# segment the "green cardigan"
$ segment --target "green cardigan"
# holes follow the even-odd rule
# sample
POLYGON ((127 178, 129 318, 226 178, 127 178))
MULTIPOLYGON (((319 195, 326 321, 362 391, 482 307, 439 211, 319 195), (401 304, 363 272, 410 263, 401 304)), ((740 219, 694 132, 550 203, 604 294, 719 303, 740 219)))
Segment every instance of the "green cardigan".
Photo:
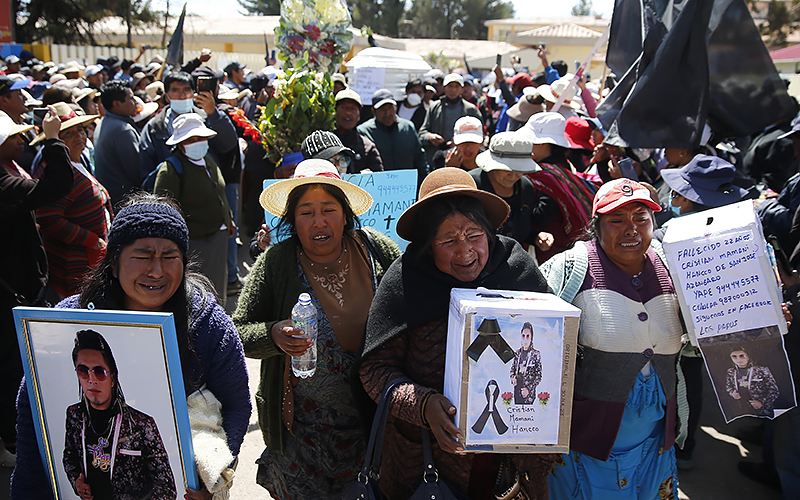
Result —
POLYGON ((170 196, 179 202, 187 224, 190 239, 207 238, 215 236, 223 224, 230 227, 232 219, 232 213, 225 194, 225 181, 219 168, 209 154, 205 158, 207 169, 192 162, 181 152, 177 150, 176 155, 181 161, 183 168, 183 179, 177 172, 172 164, 168 161, 164 161, 159 167, 155 183, 154 192, 170 196))
MULTIPOLYGON (((239 298, 233 320, 238 330, 247 357, 261 360, 261 377, 256 397, 259 423, 265 444, 271 452, 282 453, 284 448, 282 409, 284 367, 289 357, 276 347, 269 333, 275 323, 288 319, 300 293, 311 292, 304 287, 298 274, 296 254, 298 239, 293 237, 276 245, 261 255, 253 266, 239 298)), ((401 255, 399 248, 392 239, 370 228, 366 228, 374 238, 381 251, 391 262, 401 255)), ((373 257, 378 282, 386 270, 373 257)))

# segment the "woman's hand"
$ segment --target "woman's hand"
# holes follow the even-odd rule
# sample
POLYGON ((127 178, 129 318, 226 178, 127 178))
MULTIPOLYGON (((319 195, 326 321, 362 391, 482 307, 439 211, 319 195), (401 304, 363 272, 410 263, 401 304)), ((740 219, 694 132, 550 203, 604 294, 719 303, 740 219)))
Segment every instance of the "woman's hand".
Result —
POLYGON ((546 232, 539 232, 537 236, 536 247, 543 252, 549 251, 554 242, 554 237, 552 233, 546 232))
POLYGON ((594 152, 592 157, 590 161, 590 164, 598 163, 610 159, 610 153, 606 146, 602 143, 595 146, 594 152))
POLYGON ((85 482, 85 478, 82 472, 75 481, 75 488, 80 496, 81 500, 92 500, 91 487, 85 482))
POLYGON ((102 239, 98 239, 98 242, 95 244, 94 249, 96 250, 100 250, 105 249, 107 245, 106 241, 102 239))
POLYGON ((313 341, 309 338, 303 337, 303 332, 293 328, 291 320, 284 320, 273 325, 270 333, 274 344, 282 351, 291 356, 295 357, 303 355, 307 350, 313 346, 313 341))
POLYGON ((228 237, 231 238, 236 236, 237 228, 235 223, 232 219, 228 225, 228 237))
POLYGON ((212 498, 213 494, 209 492, 205 486, 200 490, 193 490, 187 487, 185 498, 192 500, 207 500, 212 498))
POLYGON ((754 409, 760 409, 764 406, 763 405, 760 401, 756 400, 750 400, 749 402, 754 409))
POLYGON ((269 227, 265 224, 262 224, 259 230, 257 238, 257 245, 262 251, 266 249, 271 243, 271 235, 269 227))
POLYGON ((49 111, 44 117, 42 127, 46 139, 58 139, 61 125, 61 122, 54 107, 52 106, 48 106, 49 111))
POLYGON ((456 413, 456 409, 446 397, 440 394, 434 394, 429 397, 425 410, 425 418, 429 425, 432 432, 436 438, 440 448, 444 451, 450 453, 457 453, 465 451, 463 446, 455 440, 464 438, 453 422, 452 418, 456 413))
POLYGON ((447 152, 445 163, 445 167, 455 167, 460 168, 463 162, 463 155, 460 148, 456 146, 447 152))
POLYGON ((739 392, 737 391, 733 391, 731 394, 732 397, 737 400, 741 399, 741 396, 739 392))

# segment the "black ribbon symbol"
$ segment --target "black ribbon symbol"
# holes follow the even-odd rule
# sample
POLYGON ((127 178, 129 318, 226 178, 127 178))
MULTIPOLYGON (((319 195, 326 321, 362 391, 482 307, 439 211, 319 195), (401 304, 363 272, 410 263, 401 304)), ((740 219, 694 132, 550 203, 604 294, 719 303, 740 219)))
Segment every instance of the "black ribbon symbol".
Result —
POLYGON ((482 432, 490 416, 491 416, 498 433, 501 435, 508 431, 508 426, 503 422, 502 418, 497 409, 496 404, 498 398, 500 394, 499 386, 495 380, 490 380, 487 385, 485 390, 485 394, 487 402, 486 406, 481 414, 472 427, 472 430, 479 434, 482 432), (489 389, 494 385, 494 390, 489 389))
POLYGON ((502 336, 497 320, 493 318, 485 318, 477 330, 479 333, 478 337, 471 343, 466 352, 472 362, 476 363, 487 347, 491 347, 505 364, 514 358, 514 352, 502 336))

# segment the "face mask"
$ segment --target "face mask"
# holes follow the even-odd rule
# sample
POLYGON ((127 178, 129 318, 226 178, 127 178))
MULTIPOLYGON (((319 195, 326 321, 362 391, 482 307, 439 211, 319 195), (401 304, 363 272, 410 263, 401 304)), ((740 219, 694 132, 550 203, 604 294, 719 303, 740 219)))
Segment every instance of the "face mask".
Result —
POLYGON ((677 217, 681 216, 681 208, 683 207, 673 205, 672 202, 675 196, 674 192, 672 192, 670 196, 669 203, 670 208, 674 216, 677 217))
POLYGON ((170 100, 170 107, 172 111, 178 114, 183 114, 191 112, 194 106, 193 99, 189 99, 177 100, 170 100))
POLYGON ((414 93, 411 93, 407 95, 407 102, 411 107, 415 107, 419 105, 421 103, 422 99, 418 94, 414 93))
POLYGON ((184 146, 186 156, 193 160, 199 160, 203 159, 206 155, 209 148, 208 141, 203 141, 195 143, 189 144, 184 146))

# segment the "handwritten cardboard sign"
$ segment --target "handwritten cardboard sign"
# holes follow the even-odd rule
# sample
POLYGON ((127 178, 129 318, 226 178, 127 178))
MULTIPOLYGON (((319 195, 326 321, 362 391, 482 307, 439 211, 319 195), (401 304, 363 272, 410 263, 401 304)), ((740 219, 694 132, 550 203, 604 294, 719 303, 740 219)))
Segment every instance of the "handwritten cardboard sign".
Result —
POLYGON ((370 67, 357 67, 347 74, 352 76, 350 82, 350 87, 359 94, 363 104, 368 106, 372 104, 372 96, 378 90, 386 87, 385 83, 386 77, 386 68, 370 67))
POLYGON ((696 339, 776 325, 786 328, 781 311, 781 298, 760 225, 749 201, 682 217, 671 222, 663 243, 671 274, 687 324, 692 326, 696 339))
MULTIPOLYGON (((408 243, 397 235, 396 228, 397 220, 404 211, 416 201, 417 181, 417 170, 395 170, 393 171, 377 172, 366 174, 343 174, 342 179, 358 186, 367 191, 374 198, 374 204, 367 212, 359 217, 362 227, 370 227, 390 237, 404 250, 408 243)), ((273 235, 273 239, 276 243, 285 238, 277 237, 275 229, 281 218, 265 212, 266 222, 273 235)), ((268 179, 263 181, 263 188, 281 180, 268 179)))

